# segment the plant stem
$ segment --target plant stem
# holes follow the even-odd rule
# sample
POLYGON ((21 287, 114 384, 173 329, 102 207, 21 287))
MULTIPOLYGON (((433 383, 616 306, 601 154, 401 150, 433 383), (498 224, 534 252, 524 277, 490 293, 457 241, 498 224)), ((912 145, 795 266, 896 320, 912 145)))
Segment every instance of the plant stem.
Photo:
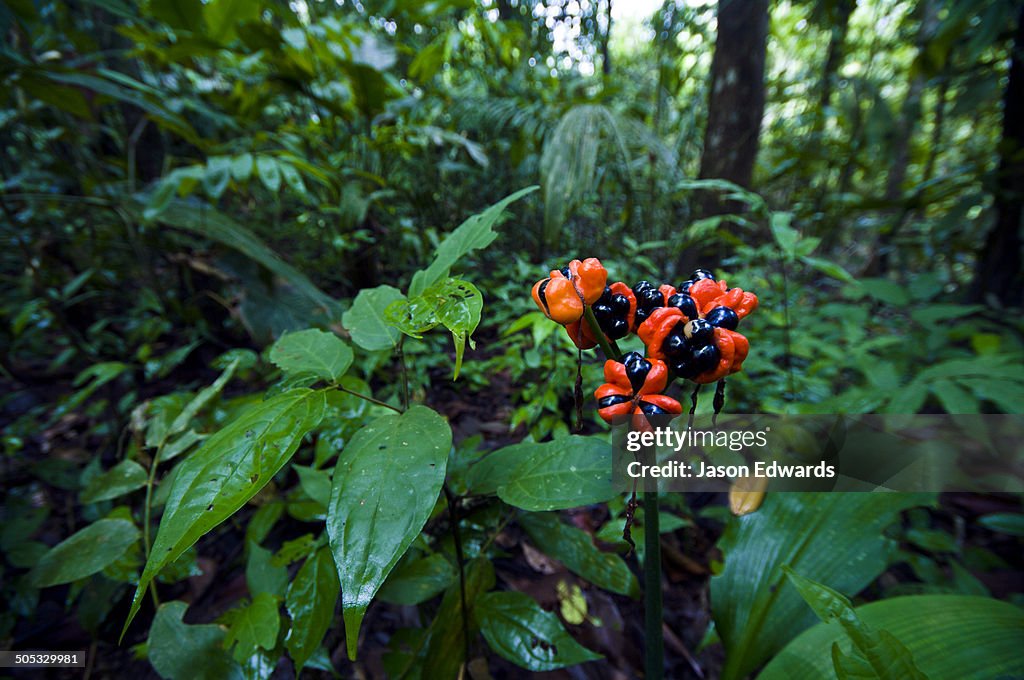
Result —
POLYGON ((661 561, 658 498, 658 490, 645 490, 643 494, 644 510, 644 602, 645 624, 645 680, 662 680, 664 671, 662 624, 661 561))
MULTIPOLYGON (((148 564, 151 551, 150 525, 151 523, 151 509, 152 495, 156 471, 161 458, 164 444, 161 442, 151 461, 147 479, 144 512, 143 528, 145 555, 148 564)), ((158 609, 160 604, 155 584, 155 579, 151 579, 149 583, 149 590, 155 609, 158 609)))
POLYGON ((603 352, 606 358, 617 361, 622 354, 614 340, 608 340, 593 314, 591 307, 585 305, 584 317, 603 352))
POLYGON ((409 387, 407 370, 403 346, 405 338, 404 334, 399 340, 396 347, 397 357, 400 365, 402 377, 402 387, 403 409, 409 409, 409 387))
POLYGON ((351 395, 367 401, 376 405, 390 409, 398 413, 403 413, 405 409, 394 406, 388 403, 349 389, 339 385, 335 386, 338 390, 351 395))
POLYGON ((460 602, 465 659, 463 663, 468 663, 470 659, 470 645, 467 601, 465 579, 465 560, 459 527, 458 500, 445 482, 443 489, 448 507, 457 564, 459 570, 460 602))

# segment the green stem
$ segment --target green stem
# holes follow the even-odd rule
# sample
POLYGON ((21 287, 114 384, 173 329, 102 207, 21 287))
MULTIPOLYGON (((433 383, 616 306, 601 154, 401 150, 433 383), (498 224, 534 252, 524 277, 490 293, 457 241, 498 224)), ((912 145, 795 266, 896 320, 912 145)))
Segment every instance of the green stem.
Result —
POLYGON ((607 359, 618 361, 621 356, 621 352, 614 340, 609 340, 601 328, 594 315, 591 307, 587 305, 584 312, 584 318, 589 326, 604 354, 607 359))
POLYGON ((645 680, 662 680, 664 671, 664 660, 662 623, 661 561, 658 498, 658 491, 643 491, 644 513, 644 601, 645 623, 645 680))
POLYGON ((338 390, 369 402, 379 406, 385 407, 398 413, 403 413, 405 409, 400 408, 383 401, 374 398, 355 391, 351 390, 340 385, 335 386, 338 390))
MULTIPOLYGON (((153 457, 148 473, 146 488, 143 529, 144 539, 145 556, 148 564, 151 551, 151 533, 150 529, 151 519, 151 508, 153 487, 155 482, 155 474, 162 455, 164 444, 162 441, 153 457)), ((159 608, 159 600, 155 585, 155 579, 151 579, 149 583, 149 589, 153 602, 155 608, 159 608)))

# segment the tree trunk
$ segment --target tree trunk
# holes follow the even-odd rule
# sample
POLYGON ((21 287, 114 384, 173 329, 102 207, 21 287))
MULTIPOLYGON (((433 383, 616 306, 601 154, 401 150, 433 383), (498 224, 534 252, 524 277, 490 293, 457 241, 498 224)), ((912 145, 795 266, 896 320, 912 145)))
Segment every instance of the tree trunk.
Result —
POLYGON ((610 51, 609 47, 612 25, 612 0, 606 0, 607 23, 601 45, 602 55, 602 72, 605 77, 609 76, 612 71, 612 64, 610 58, 610 51))
MULTIPOLYGON (((764 74, 769 17, 767 0, 720 0, 718 8, 717 35, 712 62, 707 122, 699 176, 703 179, 720 178, 749 189, 758 148, 760 127, 765 105, 764 74)), ((709 192, 700 206, 701 216, 719 214, 732 208, 717 200, 717 194, 709 192)))
POLYGON ((1020 306, 1024 300, 1024 277, 1022 273, 1021 230, 1024 223, 1024 8, 1022 8, 1017 21, 1008 83, 1004 95, 1003 123, 1000 150, 1001 157, 996 180, 994 197, 996 220, 986 239, 977 261, 974 280, 968 296, 971 301, 984 302, 993 299, 1006 306, 1020 306))

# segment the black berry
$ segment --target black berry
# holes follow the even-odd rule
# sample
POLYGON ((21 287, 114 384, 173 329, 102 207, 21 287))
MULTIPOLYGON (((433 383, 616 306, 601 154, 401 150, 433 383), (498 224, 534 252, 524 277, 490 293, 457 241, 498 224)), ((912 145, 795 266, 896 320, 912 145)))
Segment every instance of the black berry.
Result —
POLYGON ((698 315, 695 301, 687 294, 683 293, 677 293, 668 298, 668 307, 676 307, 689 319, 696 319, 698 315))
POLYGON ((647 415, 663 415, 669 413, 655 404, 644 401, 641 400, 638 405, 643 413, 647 415))
POLYGON ((690 353, 691 349, 684 336, 681 332, 673 332, 667 336, 662 345, 661 351, 671 359, 678 359, 690 353))
POLYGON ((601 409, 629 401, 631 399, 624 395, 613 394, 603 398, 598 401, 598 408, 601 409))
POLYGON ((628 360, 624 362, 626 375, 629 380, 634 392, 638 392, 643 386, 651 369, 652 365, 648 360, 644 359, 637 353, 629 353, 628 360))
POLYGON ((698 318, 688 322, 684 328, 684 332, 692 347, 701 347, 711 342, 714 336, 714 328, 707 320, 698 318))
POLYGON ((695 369, 697 374, 703 373, 715 367, 718 362, 720 357, 720 353, 717 347, 713 344, 709 344, 695 350, 693 354, 692 364, 695 369))
POLYGON ((735 330, 739 322, 739 318, 735 311, 728 307, 720 306, 713 309, 707 314, 705 318, 711 325, 730 330, 735 330))

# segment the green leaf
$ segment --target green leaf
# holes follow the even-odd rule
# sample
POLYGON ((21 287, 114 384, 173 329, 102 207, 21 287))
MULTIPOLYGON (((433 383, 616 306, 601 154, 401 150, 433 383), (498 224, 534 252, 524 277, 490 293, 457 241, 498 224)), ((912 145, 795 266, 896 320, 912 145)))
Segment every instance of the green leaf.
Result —
POLYGON ((573 435, 549 442, 521 444, 502 454, 509 459, 506 481, 498 486, 497 495, 505 502, 525 510, 540 511, 570 508, 606 501, 617 495, 611 483, 611 446, 605 437, 573 435))
POLYGON ((722 678, 742 678, 767 660, 799 632, 813 624, 815 619, 795 590, 783 587, 784 564, 811 579, 828 579, 835 588, 855 595, 883 571, 897 545, 881 533, 898 518, 900 511, 913 506, 934 503, 933 495, 837 493, 768 494, 759 511, 732 519, 719 543, 725 563, 722 573, 711 579, 712 610, 716 627, 727 652, 722 678))
POLYGON ((148 7, 151 16, 167 24, 172 28, 186 30, 192 32, 198 31, 201 27, 202 7, 202 0, 151 0, 148 7))
POLYGON ((470 337, 480 323, 483 304, 482 293, 470 283, 456 279, 450 279, 444 289, 445 300, 437 309, 437 320, 452 333, 456 351, 456 361, 453 379, 457 379, 462 363, 465 346, 468 340, 472 348, 476 346, 470 337))
POLYGON ((283 597, 288 584, 288 569, 284 566, 276 565, 273 560, 274 555, 271 551, 254 543, 248 545, 249 553, 246 568, 246 580, 250 594, 255 595, 262 593, 283 597))
POLYGON ((122 634, 136 614, 147 585, 164 566, 175 559, 202 536, 233 514, 261 490, 291 457, 307 433, 319 423, 325 409, 325 393, 302 389, 295 389, 246 408, 238 418, 206 440, 202 447, 176 466, 174 480, 151 552, 142 575, 122 634))
POLYGON ((1015 536, 1024 536, 1024 514, 1020 513, 993 513, 981 517, 977 520, 978 524, 990 530, 1015 536))
POLYGON ((853 644, 852 661, 836 661, 841 668, 852 663, 861 668, 865 663, 879 680, 927 680, 915 664, 911 654, 902 643, 886 631, 876 631, 858 618, 850 602, 845 596, 826 586, 801 576, 787 566, 783 566, 783 571, 806 602, 824 622, 837 620, 853 644))
POLYGON ((492 649, 504 658, 528 670, 539 672, 547 671, 603 658, 582 646, 568 634, 555 614, 545 611, 529 596, 518 592, 494 592, 483 595, 479 600, 475 609, 482 633, 492 649))
POLYGON ((414 273, 409 289, 409 297, 418 296, 447 277, 453 265, 462 257, 471 251, 485 247, 495 240, 498 234, 492 228, 502 220, 505 210, 511 203, 536 190, 536 185, 518 191, 496 203, 480 213, 469 218, 447 236, 441 243, 437 249, 434 261, 424 270, 414 273))
POLYGON ((326 471, 322 470, 316 470, 306 466, 296 464, 292 466, 299 478, 301 488, 311 499, 321 504, 326 508, 329 504, 332 487, 330 474, 326 471))
POLYGON ((310 301, 328 312, 333 312, 335 304, 333 299, 314 285, 305 275, 282 259, 253 233, 224 214, 207 205, 199 206, 182 201, 172 201, 157 219, 168 226, 197 234, 215 241, 240 252, 286 281, 310 301))
POLYGON ((202 16, 206 24, 208 36, 218 43, 225 44, 231 41, 236 35, 236 26, 246 21, 253 21, 259 19, 261 7, 260 3, 249 0, 211 0, 202 6, 202 16))
POLYGON ((270 361, 287 374, 301 375, 310 373, 335 384, 348 369, 353 359, 353 352, 343 341, 333 334, 315 329, 308 329, 292 333, 287 333, 275 342, 269 353, 270 361))
MULTIPOLYGON (((166 429, 157 428, 157 432, 153 433, 157 441, 151 445, 161 449, 169 438, 186 430, 192 420, 213 398, 219 394, 230 380, 242 359, 236 358, 228 364, 221 374, 213 383, 202 390, 183 407, 166 429)), ((159 463, 169 459, 167 451, 163 449, 159 463)), ((150 445, 148 441, 150 432, 147 430, 147 445, 150 445)))
POLYGON ((800 259, 805 263, 827 275, 840 281, 847 283, 856 283, 856 279, 840 265, 824 259, 809 256, 805 256, 800 259))
POLYGON ((240 182, 246 181, 251 177, 254 166, 254 161, 253 156, 249 153, 243 153, 233 158, 231 162, 231 176, 236 180, 240 182))
POLYGON ((138 541, 140 533, 132 522, 122 519, 101 519, 82 529, 49 550, 38 562, 28 577, 33 586, 41 588, 74 581, 91 575, 114 563, 138 541))
POLYGON ((337 569, 328 549, 324 548, 307 558, 289 587, 286 598, 286 607, 292 621, 285 644, 298 672, 316 651, 333 621, 335 608, 340 591, 337 569))
POLYGON ((391 304, 406 298, 397 288, 385 285, 374 288, 360 290, 351 307, 342 317, 342 323, 349 332, 353 342, 364 349, 371 351, 390 349, 395 347, 402 332, 384 320, 384 310, 391 304))
POLYGON ((440 593, 454 581, 456 573, 450 562, 441 553, 435 553, 426 557, 402 563, 392 572, 379 593, 379 598, 386 602, 402 605, 415 605, 425 601, 440 593))
POLYGON ((280 190, 282 179, 277 160, 272 157, 264 155, 261 155, 256 158, 256 166, 259 177, 266 188, 271 192, 276 194, 280 190))
MULTIPOLYGON (((911 653, 916 666, 924 675, 935 680, 941 679, 1018 677, 1024 673, 1024 657, 1020 652, 1024 631, 1024 610, 1011 604, 986 597, 954 595, 918 595, 891 598, 857 607, 853 610, 860 621, 874 629, 886 631, 911 653)), ((830 651, 834 644, 848 645, 843 628, 835 624, 821 623, 804 632, 781 651, 758 676, 759 680, 816 680, 835 677, 830 651)))
POLYGON ((475 637, 476 627, 475 607, 480 597, 495 586, 495 575, 493 566, 487 558, 479 557, 470 561, 465 568, 465 595, 466 613, 469 620, 463 626, 462 588, 458 582, 452 584, 445 593, 429 631, 429 639, 425 656, 420 667, 422 678, 455 678, 460 668, 467 660, 465 656, 466 643, 462 634, 467 631, 472 641, 475 637))
POLYGON ((327 519, 327 532, 340 577, 349 658, 355 660, 360 624, 369 604, 391 571, 422 529, 435 505, 445 477, 447 459, 451 448, 451 429, 437 412, 422 406, 413 406, 403 414, 383 416, 357 432, 340 457, 333 476, 333 485, 327 519))
POLYGON ((225 635, 224 631, 220 626, 211 624, 187 625, 182 620, 187 608, 185 602, 173 601, 161 605, 154 618, 149 632, 147 648, 149 661, 160 676, 167 680, 240 680, 244 677, 240 668, 225 651, 222 645, 225 635))
POLYGON ((632 597, 638 597, 640 593, 638 581, 623 559, 615 553, 603 552, 595 546, 590 535, 562 522, 554 512, 522 515, 519 521, 536 547, 543 553, 560 561, 572 572, 605 590, 632 597))
POLYGON ((533 442, 523 442, 494 450, 470 466, 467 481, 468 488, 474 495, 495 495, 498 489, 513 479, 512 474, 513 469, 529 456, 539 444, 533 442))
POLYGON ((224 640, 224 647, 232 652, 235 659, 241 663, 249 659, 260 649, 271 650, 276 645, 280 624, 278 609, 278 600, 273 595, 264 592, 256 595, 249 605, 231 612, 231 622, 224 640))
POLYGON ((104 500, 109 500, 131 492, 145 486, 148 478, 146 470, 138 463, 132 460, 123 460, 112 468, 104 473, 89 480, 80 496, 80 502, 85 503, 93 503, 104 500))

